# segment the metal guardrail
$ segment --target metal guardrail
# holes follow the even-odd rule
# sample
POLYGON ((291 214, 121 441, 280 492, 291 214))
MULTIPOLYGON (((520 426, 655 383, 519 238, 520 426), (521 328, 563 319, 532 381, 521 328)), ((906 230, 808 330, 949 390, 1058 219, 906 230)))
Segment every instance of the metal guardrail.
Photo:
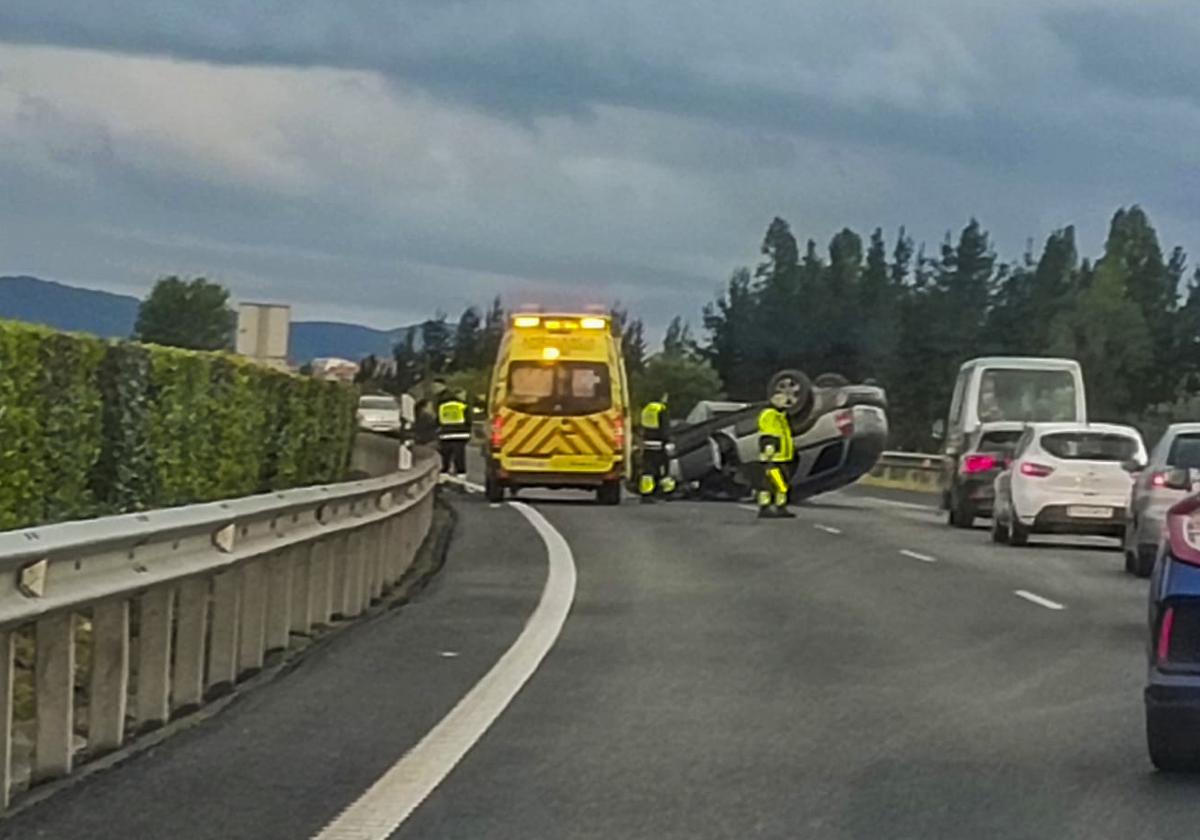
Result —
POLYGON ((871 471, 869 476, 862 479, 865 483, 921 491, 934 492, 938 491, 945 458, 940 454, 885 451, 871 471))
POLYGON ((913 470, 923 470, 940 471, 944 462, 944 458, 941 454, 919 453, 895 451, 884 451, 878 461, 878 465, 887 468, 901 468, 913 470))
POLYGON ((29 782, 36 783, 69 774, 78 757, 93 757, 119 748, 130 733, 152 729, 213 699, 262 668, 266 653, 293 645, 293 634, 306 635, 335 618, 354 618, 396 584, 411 564, 432 523, 434 489, 438 476, 435 459, 424 457, 409 470, 341 484, 305 488, 226 501, 0 533, 0 807, 6 806, 16 781, 14 767, 29 767, 29 782), (33 681, 33 723, 13 721, 18 686, 26 697, 33 681), (86 709, 76 695, 77 654, 91 658, 85 678, 86 709), (18 639, 32 657, 33 670, 14 668, 18 639))

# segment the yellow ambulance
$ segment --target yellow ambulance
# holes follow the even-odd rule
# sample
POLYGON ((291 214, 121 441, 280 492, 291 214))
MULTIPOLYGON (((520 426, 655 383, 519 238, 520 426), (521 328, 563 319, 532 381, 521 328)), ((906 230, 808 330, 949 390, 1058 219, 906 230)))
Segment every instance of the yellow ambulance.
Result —
POLYGON ((502 499, 506 488, 513 493, 522 487, 593 489, 600 504, 619 504, 622 483, 631 462, 628 428, 629 389, 619 340, 607 315, 519 313, 512 316, 503 337, 488 389, 489 437, 486 447, 486 495, 491 502, 502 499))

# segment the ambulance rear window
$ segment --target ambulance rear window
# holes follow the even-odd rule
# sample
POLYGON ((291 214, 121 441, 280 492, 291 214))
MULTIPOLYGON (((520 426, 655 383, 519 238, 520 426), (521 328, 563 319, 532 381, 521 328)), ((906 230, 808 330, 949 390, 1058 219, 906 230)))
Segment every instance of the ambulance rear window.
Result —
POLYGON ((508 407, 527 413, 573 415, 594 413, 606 410, 612 405, 611 383, 607 366, 601 363, 575 362, 514 362, 509 368, 509 384, 506 402, 508 407))

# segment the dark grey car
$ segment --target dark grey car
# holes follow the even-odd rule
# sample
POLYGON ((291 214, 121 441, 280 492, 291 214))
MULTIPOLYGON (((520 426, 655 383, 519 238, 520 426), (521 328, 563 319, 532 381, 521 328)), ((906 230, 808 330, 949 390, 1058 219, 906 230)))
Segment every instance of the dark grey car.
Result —
POLYGON ((1151 452, 1148 465, 1135 478, 1124 545, 1126 571, 1141 577, 1148 577, 1152 571, 1163 530, 1167 509, 1188 495, 1190 491, 1168 486, 1167 475, 1171 470, 1186 469, 1191 470, 1193 480, 1200 475, 1200 422, 1172 424, 1151 452))

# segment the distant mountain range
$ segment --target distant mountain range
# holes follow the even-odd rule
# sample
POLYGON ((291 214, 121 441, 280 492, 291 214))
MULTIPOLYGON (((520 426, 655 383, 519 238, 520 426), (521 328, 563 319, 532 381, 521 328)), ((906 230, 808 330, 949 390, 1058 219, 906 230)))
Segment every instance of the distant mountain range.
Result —
MULTIPOLYGON (((0 276, 0 317, 46 325, 61 330, 90 333, 109 338, 128 337, 132 331, 140 301, 132 296, 76 287, 28 276, 0 276)), ((356 361, 370 354, 390 357, 393 345, 404 338, 411 328, 405 327, 389 330, 380 330, 356 324, 322 321, 294 321, 291 326, 289 354, 293 363, 302 364, 315 358, 338 357, 356 361)))

